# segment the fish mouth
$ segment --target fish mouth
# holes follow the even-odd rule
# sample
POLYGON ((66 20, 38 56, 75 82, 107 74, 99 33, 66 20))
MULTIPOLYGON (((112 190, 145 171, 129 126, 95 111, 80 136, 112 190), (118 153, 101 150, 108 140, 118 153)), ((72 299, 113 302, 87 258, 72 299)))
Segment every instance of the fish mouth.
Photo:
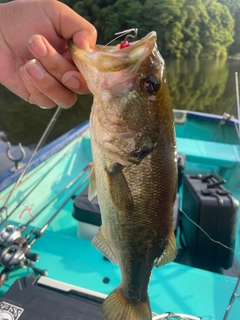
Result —
POLYGON ((70 39, 68 42, 68 46, 72 56, 73 60, 78 68, 78 69, 82 71, 83 64, 88 65, 88 67, 95 67, 98 71, 103 73, 114 72, 120 71, 146 59, 152 52, 156 45, 156 41, 157 37, 155 31, 152 31, 143 38, 137 41, 131 43, 131 46, 123 49, 119 49, 118 46, 108 46, 96 45, 92 53, 81 49, 76 46, 70 39))

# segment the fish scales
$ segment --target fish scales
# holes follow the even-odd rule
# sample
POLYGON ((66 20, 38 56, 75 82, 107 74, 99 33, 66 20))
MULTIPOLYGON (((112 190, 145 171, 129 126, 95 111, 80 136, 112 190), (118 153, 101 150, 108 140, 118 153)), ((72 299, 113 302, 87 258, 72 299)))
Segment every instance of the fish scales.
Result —
POLYGON ((164 62, 156 47, 156 32, 152 32, 126 49, 118 50, 113 47, 107 48, 105 53, 104 47, 98 48, 92 53, 87 53, 70 44, 73 60, 83 74, 94 96, 94 100, 90 118, 90 128, 92 149, 94 164, 94 170, 92 174, 89 193, 92 197, 97 193, 102 216, 102 226, 93 240, 93 244, 111 261, 119 264, 121 272, 121 284, 105 300, 101 309, 102 316, 107 320, 152 320, 149 300, 147 291, 153 266, 159 267, 172 260, 176 253, 176 246, 173 228, 173 209, 177 186, 176 149, 173 116, 166 79, 164 62))

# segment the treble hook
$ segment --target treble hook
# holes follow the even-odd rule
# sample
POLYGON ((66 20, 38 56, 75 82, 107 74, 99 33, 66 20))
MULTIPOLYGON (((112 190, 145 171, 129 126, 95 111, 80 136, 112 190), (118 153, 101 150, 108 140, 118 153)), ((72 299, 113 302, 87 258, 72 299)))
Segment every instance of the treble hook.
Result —
POLYGON ((26 153, 21 144, 20 142, 18 145, 21 152, 21 156, 18 158, 14 158, 11 154, 10 152, 11 144, 9 141, 7 142, 8 146, 6 152, 7 156, 10 160, 14 162, 15 166, 16 167, 11 169, 12 172, 16 172, 21 169, 24 165, 24 164, 20 162, 25 158, 26 154, 26 153))

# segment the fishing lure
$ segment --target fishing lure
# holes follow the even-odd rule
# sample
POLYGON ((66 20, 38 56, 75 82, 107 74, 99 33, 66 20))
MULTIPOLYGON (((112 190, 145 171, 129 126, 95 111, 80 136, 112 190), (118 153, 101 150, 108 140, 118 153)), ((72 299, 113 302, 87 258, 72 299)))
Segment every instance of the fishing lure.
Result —
POLYGON ((130 43, 126 40, 129 38, 136 38, 138 33, 138 29, 137 28, 134 28, 130 29, 115 33, 115 35, 117 35, 118 36, 105 45, 106 46, 107 46, 112 43, 112 42, 125 35, 126 35, 125 39, 118 45, 117 44, 117 49, 123 49, 128 47, 132 45, 132 43, 130 43), (131 32, 134 32, 134 34, 131 34, 131 32))

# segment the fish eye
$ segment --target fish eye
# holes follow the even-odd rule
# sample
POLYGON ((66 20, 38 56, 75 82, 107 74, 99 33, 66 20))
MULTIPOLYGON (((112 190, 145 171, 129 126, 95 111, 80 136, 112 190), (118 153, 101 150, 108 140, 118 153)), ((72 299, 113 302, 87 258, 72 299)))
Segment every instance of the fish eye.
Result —
POLYGON ((143 79, 142 80, 142 86, 145 92, 147 92, 149 94, 153 94, 157 92, 159 90, 160 86, 160 82, 157 76, 153 75, 149 75, 151 76, 148 76, 143 79))

